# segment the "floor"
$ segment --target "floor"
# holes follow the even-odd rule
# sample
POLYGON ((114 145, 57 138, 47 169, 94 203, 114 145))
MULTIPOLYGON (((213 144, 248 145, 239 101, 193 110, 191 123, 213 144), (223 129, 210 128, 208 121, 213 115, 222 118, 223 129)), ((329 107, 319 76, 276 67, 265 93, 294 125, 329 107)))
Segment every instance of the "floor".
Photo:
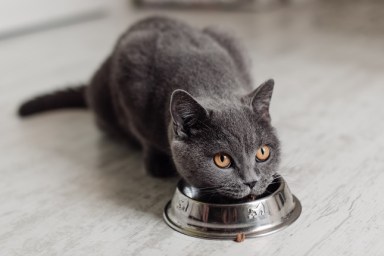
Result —
POLYGON ((3 38, 0 42, 0 107, 1 111, 0 146, 0 255, 250 255, 384 255, 384 202, 381 196, 384 192, 384 117, 384 3, 379 1, 294 1, 289 4, 270 4, 263 2, 258 6, 240 11, 219 11, 135 9, 126 5, 125 1, 113 0, 110 9, 96 18, 45 30, 3 38), (260 81, 273 77, 276 83, 271 109, 273 122, 283 142, 283 159, 280 172, 286 179, 292 191, 301 201, 303 208, 302 215, 293 225, 282 231, 262 238, 248 239, 242 243, 197 239, 180 234, 170 229, 162 220, 162 209, 172 195, 177 179, 159 180, 145 175, 140 153, 104 137, 94 126, 92 116, 86 111, 60 111, 22 120, 14 114, 21 100, 37 93, 52 90, 64 85, 86 81, 110 51, 118 35, 130 24, 139 18, 154 12, 180 18, 197 26, 216 25, 235 32, 249 49, 255 80, 260 81))

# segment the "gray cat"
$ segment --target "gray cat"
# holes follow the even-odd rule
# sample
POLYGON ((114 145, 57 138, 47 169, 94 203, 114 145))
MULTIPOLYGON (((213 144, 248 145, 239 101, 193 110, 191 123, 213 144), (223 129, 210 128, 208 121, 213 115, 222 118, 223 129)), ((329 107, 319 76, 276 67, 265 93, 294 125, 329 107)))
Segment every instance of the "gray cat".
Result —
POLYGON ((203 191, 229 199, 237 199, 252 195, 259 195, 265 192, 267 187, 272 181, 279 162, 279 141, 270 121, 269 108, 274 84, 273 80, 268 80, 252 91, 252 83, 247 63, 235 40, 226 34, 208 28, 200 30, 176 20, 160 17, 152 17, 137 22, 122 35, 112 53, 95 74, 88 86, 76 87, 37 97, 23 104, 18 111, 22 117, 53 109, 89 107, 94 112, 98 126, 109 134, 122 137, 131 144, 140 145, 143 150, 146 170, 154 176, 161 177, 171 176, 178 172, 187 182, 203 191))

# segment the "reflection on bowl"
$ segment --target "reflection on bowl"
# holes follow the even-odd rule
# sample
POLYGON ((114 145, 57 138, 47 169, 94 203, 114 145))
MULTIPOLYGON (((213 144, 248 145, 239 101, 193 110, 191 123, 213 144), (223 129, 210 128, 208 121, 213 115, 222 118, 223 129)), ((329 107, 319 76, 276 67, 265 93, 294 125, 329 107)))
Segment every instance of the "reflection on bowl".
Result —
POLYGON ((257 237, 275 232, 291 224, 300 216, 301 210, 301 205, 299 201, 290 191, 285 181, 281 176, 277 176, 268 188, 266 193, 254 200, 246 199, 228 203, 218 203, 206 197, 200 193, 198 189, 190 186, 182 181, 179 182, 172 199, 165 207, 163 216, 166 223, 172 228, 184 234, 192 236, 214 239, 234 239, 236 235, 242 233, 249 237, 257 237))

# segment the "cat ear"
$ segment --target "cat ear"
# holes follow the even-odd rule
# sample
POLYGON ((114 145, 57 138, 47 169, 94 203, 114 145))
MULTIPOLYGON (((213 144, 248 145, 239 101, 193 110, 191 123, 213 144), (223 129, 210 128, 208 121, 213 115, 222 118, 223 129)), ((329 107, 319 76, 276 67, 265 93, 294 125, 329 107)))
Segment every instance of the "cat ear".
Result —
POLYGON ((246 96, 246 102, 250 102, 251 106, 255 112, 259 114, 261 117, 267 121, 270 121, 269 108, 272 95, 274 86, 274 81, 273 79, 269 79, 263 83, 257 88, 252 92, 246 96))
POLYGON ((175 134, 182 137, 192 135, 199 125, 199 121, 203 121, 208 117, 208 113, 206 109, 197 102, 190 94, 183 90, 178 89, 173 92, 171 97, 170 108, 171 116, 173 121, 174 129, 175 134))

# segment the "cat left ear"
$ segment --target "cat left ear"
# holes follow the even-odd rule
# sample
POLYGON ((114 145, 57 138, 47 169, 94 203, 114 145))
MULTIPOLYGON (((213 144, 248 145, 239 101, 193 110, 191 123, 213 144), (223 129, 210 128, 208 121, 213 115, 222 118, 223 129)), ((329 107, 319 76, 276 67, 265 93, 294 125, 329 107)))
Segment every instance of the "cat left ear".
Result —
POLYGON ((252 92, 246 96, 245 95, 246 101, 250 102, 251 106, 255 112, 259 114, 261 117, 267 121, 271 121, 270 120, 269 108, 272 95, 274 86, 274 81, 273 79, 269 79, 263 83, 257 88, 252 92))
POLYGON ((170 108, 171 116, 173 121, 174 129, 175 134, 181 137, 187 137, 193 134, 198 128, 200 124, 199 121, 204 122, 208 115, 208 111, 202 106, 187 92, 183 90, 179 89, 173 92, 171 97, 170 108))

